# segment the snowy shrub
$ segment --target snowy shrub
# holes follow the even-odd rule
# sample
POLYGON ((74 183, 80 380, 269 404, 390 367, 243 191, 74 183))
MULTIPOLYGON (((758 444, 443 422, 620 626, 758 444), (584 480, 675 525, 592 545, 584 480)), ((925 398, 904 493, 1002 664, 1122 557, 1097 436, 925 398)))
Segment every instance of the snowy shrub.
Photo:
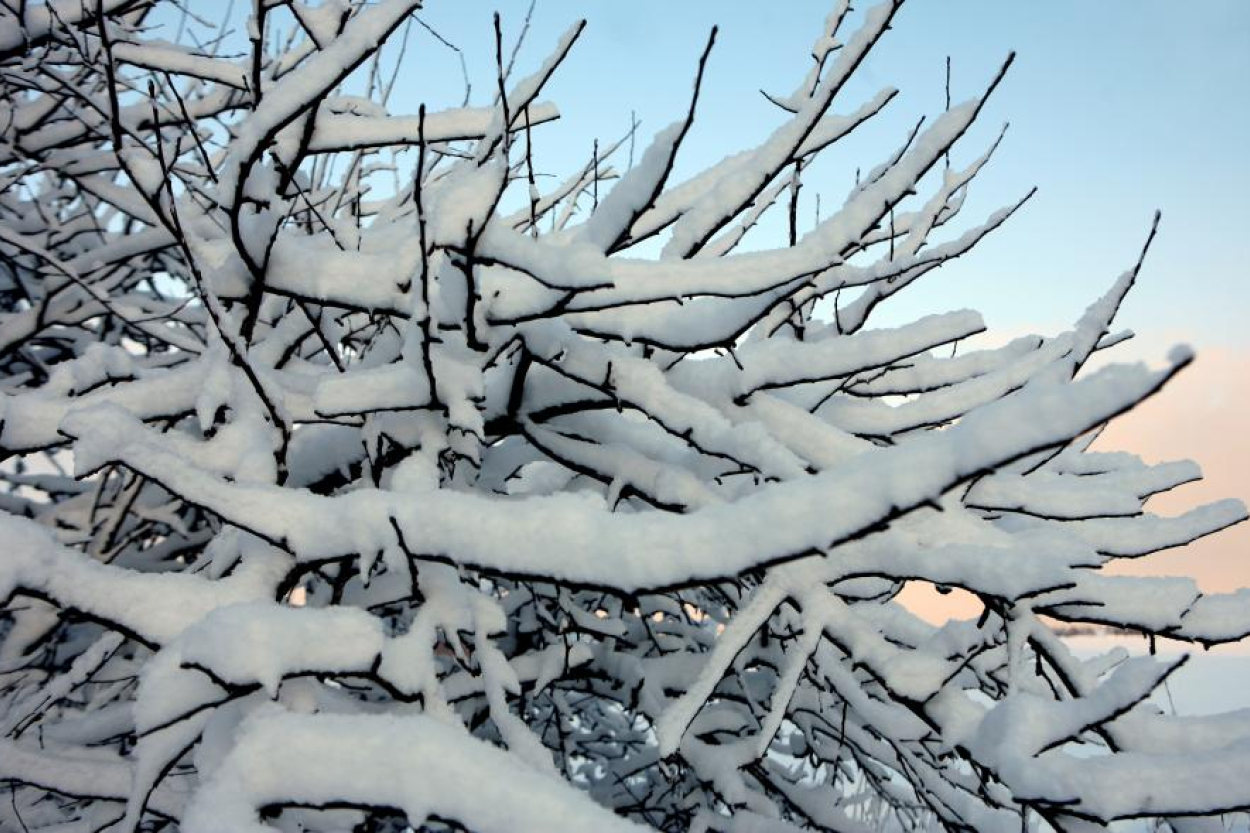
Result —
POLYGON ((859 831, 883 826, 1087 831, 1126 817, 1170 817, 1176 831, 1223 829, 1217 815, 1250 805, 1250 716, 1169 717, 1145 700, 1180 663, 1118 654, 1080 660, 1055 636, 1054 623, 1099 623, 1208 646, 1250 634, 1250 594, 1202 595, 1190 579, 1109 575, 1104 566, 1182 544, 1246 519, 1237 500, 1161 518, 1142 510, 1149 496, 1199 477, 1197 467, 1088 450, 1098 428, 1155 392, 1190 359, 1177 349, 1159 369, 1113 364, 1091 373, 1090 357, 1128 337, 1111 326, 1140 261, 1062 333, 972 351, 953 348, 986 326, 975 311, 940 312, 895 328, 868 321, 880 305, 1002 224, 1017 206, 964 222, 964 194, 993 151, 952 152, 995 86, 937 116, 857 182, 838 211, 776 247, 742 252, 737 244, 768 208, 784 213, 806 163, 886 106, 893 91, 844 107, 838 92, 890 25, 898 0, 853 17, 836 5, 770 137, 682 182, 669 174, 694 119, 708 51, 693 43, 691 106, 629 165, 607 145, 555 187, 539 188, 529 143, 560 127, 542 90, 580 35, 576 24, 524 78, 494 32, 498 85, 461 109, 392 113, 382 50, 395 60, 421 2, 256 2, 240 53, 150 27, 181 14, 174 2, 6 2, 0 14, 0 372, 4 494, 0 498, 0 827, 8 831, 529 830, 859 831), (984 604, 980 618, 932 627, 895 599, 909 581, 965 590, 984 604))

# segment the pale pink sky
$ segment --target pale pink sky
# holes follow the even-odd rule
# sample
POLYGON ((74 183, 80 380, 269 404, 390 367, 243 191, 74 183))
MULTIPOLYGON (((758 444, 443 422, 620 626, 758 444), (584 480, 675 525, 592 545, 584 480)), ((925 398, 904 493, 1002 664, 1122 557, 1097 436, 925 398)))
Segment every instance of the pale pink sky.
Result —
MULTIPOLYGON (((1192 459, 1203 468, 1204 479, 1153 498, 1146 509, 1157 514, 1175 515, 1199 504, 1234 496, 1250 504, 1250 363, 1250 353, 1222 347, 1199 350, 1197 359, 1156 396, 1113 422, 1094 445, 1095 450, 1129 451, 1149 462, 1192 459)), ((1250 523, 1243 523, 1189 545, 1130 561, 1122 560, 1108 569, 1113 572, 1191 576, 1206 592, 1227 592, 1250 586, 1250 523)), ((935 621, 980 615, 981 606, 973 597, 959 591, 943 596, 917 586, 909 587, 901 598, 925 618, 935 621)), ((1162 357, 1165 349, 1153 351, 1162 357)), ((1135 359, 1135 354, 1120 358, 1135 359)))
MULTIPOLYGON (((1129 450, 1150 462, 1186 458, 1195 460, 1203 468, 1204 480, 1152 498, 1148 510, 1162 514, 1174 514, 1201 503, 1235 496, 1250 504, 1250 425, 1246 414, 1250 403, 1250 353, 1229 349, 1211 348, 1199 351, 1198 359, 1157 396, 1111 424, 1095 446, 1105 450, 1129 450)), ((1250 523, 1243 523, 1185 547, 1162 552, 1133 562, 1129 568, 1120 571, 1193 576, 1205 591, 1224 592, 1250 586, 1250 523)))

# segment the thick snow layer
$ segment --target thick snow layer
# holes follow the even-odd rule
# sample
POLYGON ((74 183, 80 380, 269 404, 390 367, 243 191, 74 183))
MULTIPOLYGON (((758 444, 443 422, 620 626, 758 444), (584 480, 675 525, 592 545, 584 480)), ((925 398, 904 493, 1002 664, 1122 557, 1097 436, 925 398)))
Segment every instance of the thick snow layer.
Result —
MULTIPOLYGON (((138 426, 109 415, 110 459, 128 465, 177 492, 195 493, 204 505, 230 521, 309 560, 359 552, 362 535, 377 541, 380 549, 395 544, 392 518, 413 551, 450 555, 462 563, 629 590, 734 574, 774 559, 824 549, 902 511, 933 501, 964 479, 1025 454, 1065 442, 1114 415, 1161 385, 1170 373, 1115 366, 1068 385, 1033 386, 981 408, 947 430, 920 437, 904 446, 866 451, 836 470, 777 485, 724 506, 711 506, 690 516, 613 514, 602 501, 587 495, 563 495, 507 501, 442 490, 417 503, 383 491, 363 489, 338 498, 324 498, 295 490, 227 483, 196 467, 138 426), (779 526, 758 527, 756 517, 786 519, 779 526)), ((1229 513, 1244 511, 1229 503, 1229 513)))
POLYGON ((337 802, 401 808, 414 826, 431 816, 456 819, 482 833, 521 833, 550 830, 554 820, 571 830, 632 831, 643 829, 604 810, 575 788, 517 762, 515 758, 468 735, 463 729, 452 728, 426 716, 362 716, 302 715, 262 709, 240 728, 240 738, 220 768, 197 794, 181 820, 186 833, 214 833, 226 829, 240 833, 274 830, 260 821, 259 809, 276 804, 323 805, 337 802))
POLYGON ((7 598, 16 590, 30 590, 51 596, 67 607, 91 613, 151 643, 161 645, 216 608, 241 601, 270 597, 289 565, 289 558, 266 547, 228 578, 216 581, 186 573, 146 574, 103 564, 56 542, 48 531, 28 520, 0 513, 0 540, 4 541, 5 557, 0 563, 0 598, 7 598))

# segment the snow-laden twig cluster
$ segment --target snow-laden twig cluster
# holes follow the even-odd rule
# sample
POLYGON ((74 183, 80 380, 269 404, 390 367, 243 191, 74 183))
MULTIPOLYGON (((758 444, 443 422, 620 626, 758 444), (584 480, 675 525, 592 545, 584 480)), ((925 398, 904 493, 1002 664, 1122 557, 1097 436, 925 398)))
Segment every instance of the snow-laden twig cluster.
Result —
POLYGON ((1140 261, 1062 333, 964 353, 953 348, 985 327, 975 311, 937 313, 901 327, 873 329, 870 314, 909 284, 967 251, 1019 206, 961 226, 964 196, 993 149, 960 168, 950 155, 992 91, 943 112, 856 184, 839 211, 803 233, 792 208, 789 245, 741 253, 738 243, 770 206, 794 198, 805 165, 890 102, 892 89, 842 112, 838 92, 892 23, 900 0, 873 6, 847 35, 848 3, 836 5, 813 49, 811 71, 779 105, 783 123, 762 143, 679 182, 672 165, 693 122, 712 37, 696 66, 690 108, 626 168, 607 145, 554 189, 538 189, 531 149, 559 112, 540 96, 583 28, 573 25, 528 77, 514 78, 497 29, 498 90, 480 107, 392 114, 382 49, 403 49, 420 0, 255 3, 243 56, 152 36, 166 3, 61 0, 0 10, 0 437, 7 488, 0 498, 0 825, 9 830, 531 830, 858 831, 891 824, 993 832, 1041 821, 1060 831, 1090 831, 1117 817, 1164 816, 1176 830, 1209 830, 1218 814, 1250 806, 1250 716, 1176 718, 1144 702, 1179 663, 1114 654, 1081 661, 1053 634, 1052 622, 1098 622, 1209 646, 1250 634, 1250 595, 1202 595, 1190 579, 1113 576, 1100 568, 1190 541, 1246 519, 1236 500, 1165 519, 1143 511, 1149 496, 1198 478, 1197 467, 1088 450, 1099 427, 1153 393, 1190 359, 1177 350, 1162 370, 1116 364, 1088 373, 1089 357, 1128 337, 1111 326, 1140 261), (907 582, 972 592, 984 605, 980 619, 930 626, 894 600, 907 582))

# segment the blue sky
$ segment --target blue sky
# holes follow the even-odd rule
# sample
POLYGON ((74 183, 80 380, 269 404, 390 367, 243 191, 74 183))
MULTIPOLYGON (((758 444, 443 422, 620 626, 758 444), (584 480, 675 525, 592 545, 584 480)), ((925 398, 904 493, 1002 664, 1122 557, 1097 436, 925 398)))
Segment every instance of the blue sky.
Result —
MULTIPOLYGON (((972 306, 985 312, 991 325, 1012 333, 1062 329, 1136 257, 1156 206, 1164 212, 1163 224, 1141 283, 1125 309, 1123 322, 1140 331, 1144 354, 1161 357, 1167 343, 1182 339, 1204 346, 1250 348, 1250 334, 1243 321, 1250 308, 1250 56, 1250 2, 1218 0, 1182 5, 1159 0, 940 0, 911 0, 834 108, 845 113, 888 84, 901 92, 885 112, 810 172, 802 215, 811 220, 818 191, 825 216, 840 203, 858 165, 868 170, 895 148, 916 118, 942 109, 945 56, 952 56, 954 101, 977 95, 1011 49, 1018 58, 974 131, 960 144, 955 162, 978 156, 1005 121, 1012 125, 990 168, 973 184, 968 223, 1038 186, 1039 193, 1024 211, 967 257, 900 296, 882 324, 945 308, 972 306)), ((788 93, 807 70, 809 49, 832 3, 806 1, 765 3, 653 0, 539 0, 517 67, 521 74, 535 68, 564 26, 582 16, 589 20, 582 39, 546 92, 562 109, 563 119, 535 136, 542 168, 561 175, 584 163, 596 136, 604 143, 626 131, 632 109, 641 121, 638 155, 650 135, 685 113, 696 61, 712 23, 720 24, 694 131, 683 150, 677 174, 692 172, 765 137, 781 115, 757 90, 788 93)), ((502 11, 506 46, 520 29, 527 3, 435 2, 422 17, 465 51, 479 104, 493 88, 492 10, 502 11)), ((394 105, 450 105, 461 96, 455 56, 422 33, 414 33, 415 72, 397 93, 394 105)), ((755 243, 768 246, 781 226, 762 227, 755 243)))

